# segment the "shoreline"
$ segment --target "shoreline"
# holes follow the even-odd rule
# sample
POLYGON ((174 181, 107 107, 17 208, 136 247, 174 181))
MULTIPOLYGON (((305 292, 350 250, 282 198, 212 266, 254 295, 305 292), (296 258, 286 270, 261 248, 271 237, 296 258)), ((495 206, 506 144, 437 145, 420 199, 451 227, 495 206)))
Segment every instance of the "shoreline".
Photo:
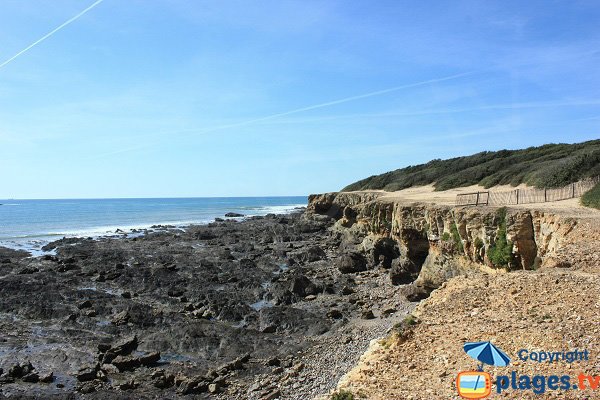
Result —
MULTIPOLYGON (((54 253, 45 251, 41 248, 51 243, 62 239, 85 238, 101 239, 110 238, 128 238, 137 237, 151 233, 172 230, 185 230, 194 226, 202 226, 222 220, 230 220, 241 221, 258 216, 264 216, 270 214, 279 214, 284 215, 297 212, 301 212, 306 209, 306 204, 293 204, 285 206, 268 206, 260 207, 265 209, 265 213, 254 213, 250 215, 243 215, 235 217, 227 217, 225 214, 202 220, 178 221, 165 221, 128 225, 114 225, 84 228, 76 231, 69 231, 68 229, 62 233, 53 233, 31 234, 7 238, 0 238, 0 247, 30 252, 34 258, 54 253), (275 213, 274 210, 281 210, 275 213)), ((259 208, 259 207, 253 207, 253 211, 259 208)))
POLYGON ((53 372, 57 377, 50 385, 26 383, 17 378, 0 386, 4 393, 20 398, 26 393, 63 396, 94 393, 105 398, 117 398, 125 391, 132 396, 157 396, 168 399, 191 392, 199 398, 239 399, 261 399, 275 394, 287 399, 307 399, 326 393, 335 387, 339 378, 354 366, 373 338, 383 335, 416 305, 397 295, 398 287, 391 284, 387 269, 374 266, 353 274, 342 273, 336 266, 340 261, 339 239, 329 229, 335 221, 327 217, 294 213, 249 218, 239 222, 231 221, 189 226, 186 230, 156 232, 135 238, 64 239, 57 242, 56 254, 39 257, 20 257, 14 254, 0 255, 0 331, 5 333, 0 340, 0 367, 7 371, 14 365, 30 362, 41 373, 53 372), (134 334, 137 338, 136 351, 128 354, 132 367, 107 362, 94 367, 100 346, 114 347, 134 334), (152 364, 134 367, 156 351, 159 359, 152 364), (87 369, 95 370, 91 378, 81 373, 87 369), (27 344, 27 354, 18 350, 27 344), (135 382, 129 387, 122 382, 135 382))

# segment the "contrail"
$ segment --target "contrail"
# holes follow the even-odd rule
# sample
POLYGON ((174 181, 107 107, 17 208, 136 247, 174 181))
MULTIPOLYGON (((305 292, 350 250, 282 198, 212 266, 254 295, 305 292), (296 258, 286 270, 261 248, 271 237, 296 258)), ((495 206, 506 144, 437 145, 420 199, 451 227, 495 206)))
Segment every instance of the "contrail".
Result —
MULTIPOLYGON (((194 134, 206 133, 248 125, 289 115, 340 104, 362 99, 381 95, 405 89, 422 86, 429 84, 451 80, 478 73, 481 71, 470 71, 444 77, 427 80, 409 84, 402 85, 358 95, 348 97, 327 102, 304 107, 244 121, 202 129, 192 129, 167 132, 160 135, 161 136, 172 134, 185 134, 189 135, 194 134)), ((159 143, 155 141, 132 147, 101 154, 90 157, 90 159, 95 159, 128 152, 150 147, 159 143)))
POLYGON ((76 20, 95 7, 99 4, 105 0, 97 0, 97 1, 82 11, 59 26, 45 35, 22 50, 10 58, 0 64, 0 69, 17 58, 21 55, 37 45, 51 36, 63 28, 76 20))

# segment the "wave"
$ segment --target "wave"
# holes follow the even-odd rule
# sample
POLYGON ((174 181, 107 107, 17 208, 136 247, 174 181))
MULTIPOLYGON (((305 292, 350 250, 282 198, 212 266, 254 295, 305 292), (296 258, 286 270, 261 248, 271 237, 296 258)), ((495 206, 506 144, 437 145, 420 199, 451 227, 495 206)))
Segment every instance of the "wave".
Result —
MULTIPOLYGON (((20 234, 4 237, 0 236, 0 246, 12 247, 16 247, 30 251, 37 251, 46 244, 63 237, 88 237, 95 238, 117 236, 125 234, 129 235, 143 233, 147 230, 152 231, 155 226, 170 226, 181 229, 191 225, 201 225, 213 222, 215 217, 223 217, 225 212, 222 214, 212 213, 210 217, 206 217, 193 219, 171 220, 156 221, 145 223, 122 225, 106 225, 90 227, 83 227, 78 229, 20 234)), ((232 211, 239 211, 245 213, 245 217, 249 217, 270 214, 285 214, 296 211, 298 208, 305 207, 307 204, 292 204, 290 205, 263 206, 249 207, 231 207, 232 211)), ((240 220, 245 219, 242 216, 240 220)))

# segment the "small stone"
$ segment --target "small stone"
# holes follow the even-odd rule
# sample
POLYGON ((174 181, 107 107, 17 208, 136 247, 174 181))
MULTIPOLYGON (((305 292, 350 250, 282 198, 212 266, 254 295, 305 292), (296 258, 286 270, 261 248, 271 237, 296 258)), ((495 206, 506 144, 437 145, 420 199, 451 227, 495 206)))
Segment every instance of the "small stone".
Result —
POLYGON ((315 295, 309 295, 304 298, 307 301, 312 301, 316 299, 318 297, 315 295))
POLYGON ((220 390, 220 386, 218 384, 212 383, 208 385, 208 392, 211 393, 218 393, 220 390))
POLYGON ((39 375, 33 372, 32 372, 23 376, 22 379, 23 382, 33 383, 37 383, 39 380, 39 375))
POLYGON ((361 315, 362 319, 366 319, 368 320, 376 318, 372 311, 373 310, 369 310, 371 309, 363 311, 361 315))
POLYGON ((53 372, 50 372, 46 374, 40 376, 39 381, 43 383, 52 383, 54 379, 53 372))
POLYGON ((92 306, 92 302, 89 300, 85 300, 77 305, 78 308, 81 309, 91 308, 92 306))

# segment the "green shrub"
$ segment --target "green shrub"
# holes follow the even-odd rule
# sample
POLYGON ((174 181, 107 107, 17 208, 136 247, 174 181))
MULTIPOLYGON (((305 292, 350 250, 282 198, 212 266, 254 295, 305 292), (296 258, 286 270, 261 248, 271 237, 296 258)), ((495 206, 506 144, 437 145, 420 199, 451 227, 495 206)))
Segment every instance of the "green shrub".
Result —
POLYGON ((343 191, 380 189, 388 191, 394 191, 416 186, 434 184, 436 190, 445 190, 453 188, 478 184, 487 188, 502 184, 518 185, 523 183, 540 188, 560 187, 585 178, 600 175, 600 139, 574 144, 551 144, 519 150, 504 150, 493 152, 483 152, 472 155, 444 160, 436 159, 424 164, 399 169, 370 177, 347 186, 343 191))
POLYGON ((464 249, 456 223, 453 223, 451 227, 452 237, 454 243, 456 248, 460 253, 464 253, 464 249))
POLYGON ((337 391, 331 395, 331 400, 355 400, 355 397, 353 393, 349 391, 345 390, 339 390, 341 391, 337 391))
POLYGON ((448 232, 444 232, 441 238, 444 241, 448 241, 450 238, 450 234, 448 232))
POLYGON ((600 209, 600 183, 598 183, 590 190, 583 195, 581 199, 581 204, 585 206, 600 209))
POLYGON ((507 240, 506 231, 506 207, 498 209, 496 216, 500 221, 495 242, 489 249, 488 253, 488 257, 492 264, 497 267, 503 267, 508 265, 513 258, 512 249, 513 246, 511 242, 507 240))
POLYGON ((484 246, 484 243, 482 239, 478 237, 477 237, 474 242, 474 245, 478 252, 481 248, 485 247, 484 246))

